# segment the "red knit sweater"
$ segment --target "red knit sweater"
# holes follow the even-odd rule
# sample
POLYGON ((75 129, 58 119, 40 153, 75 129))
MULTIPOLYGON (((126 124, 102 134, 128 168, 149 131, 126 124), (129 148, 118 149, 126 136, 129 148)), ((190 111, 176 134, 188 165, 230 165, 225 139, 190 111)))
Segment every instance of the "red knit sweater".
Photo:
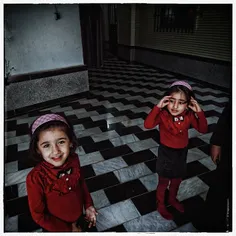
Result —
POLYGON ((160 135, 160 142, 164 145, 173 148, 185 148, 188 144, 188 130, 190 127, 190 125, 198 131, 202 133, 206 133, 208 128, 207 121, 203 111, 195 113, 191 110, 185 111, 181 114, 175 117, 170 114, 167 110, 158 108, 159 107, 155 106, 154 107, 149 114, 146 119, 144 123, 144 127, 148 129, 154 128, 155 126, 159 125, 160 135))
POLYGON ((72 232, 72 223, 76 221, 83 212, 83 207, 86 209, 94 204, 86 185, 83 175, 82 175, 78 155, 74 154, 69 156, 66 162, 60 167, 55 167, 51 164, 44 161, 37 165, 28 175, 26 181, 28 196, 28 201, 31 214, 35 222, 45 229, 51 232, 72 232), (67 170, 64 174, 60 171, 64 171, 67 170))

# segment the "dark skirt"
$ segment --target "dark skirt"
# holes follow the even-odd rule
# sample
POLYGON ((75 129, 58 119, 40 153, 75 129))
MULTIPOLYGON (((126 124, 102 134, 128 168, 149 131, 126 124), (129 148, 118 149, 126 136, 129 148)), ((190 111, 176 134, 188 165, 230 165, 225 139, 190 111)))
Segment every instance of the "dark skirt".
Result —
POLYGON ((158 153, 156 165, 156 168, 158 175, 163 177, 170 178, 182 178, 186 175, 187 165, 186 161, 187 159, 188 148, 187 147, 179 149, 171 148, 160 144, 159 148, 158 149, 158 153))

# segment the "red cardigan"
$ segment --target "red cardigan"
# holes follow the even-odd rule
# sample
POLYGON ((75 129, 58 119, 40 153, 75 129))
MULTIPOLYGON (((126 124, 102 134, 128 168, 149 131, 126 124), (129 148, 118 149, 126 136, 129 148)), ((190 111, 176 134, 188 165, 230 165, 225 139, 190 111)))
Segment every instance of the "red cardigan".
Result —
POLYGON ((44 161, 37 165, 28 175, 26 179, 26 183, 28 195, 28 201, 31 214, 35 222, 45 229, 52 232, 72 232, 72 223, 76 221, 83 212, 83 207, 86 209, 94 204, 88 190, 83 176, 81 172, 79 159, 77 154, 74 154, 69 156, 66 162, 60 167, 55 167, 51 164, 44 161), (68 171, 63 174, 64 169, 68 171))
POLYGON ((155 106, 154 107, 146 118, 144 123, 144 127, 148 129, 154 128, 155 126, 159 125, 160 135, 160 142, 164 145, 173 148, 185 148, 188 144, 188 130, 190 127, 190 125, 198 131, 202 133, 206 133, 208 128, 207 121, 203 111, 195 113, 191 110, 186 110, 181 114, 175 117, 170 114, 167 110, 158 108, 159 107, 155 106))

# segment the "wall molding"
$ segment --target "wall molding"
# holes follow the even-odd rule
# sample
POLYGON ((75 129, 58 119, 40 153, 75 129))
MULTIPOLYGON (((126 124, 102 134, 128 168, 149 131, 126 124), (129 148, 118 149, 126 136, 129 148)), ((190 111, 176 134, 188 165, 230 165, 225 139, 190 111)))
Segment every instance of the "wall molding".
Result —
POLYGON ((36 104, 28 106, 27 106, 13 110, 7 111, 5 110, 6 119, 9 119, 14 117, 17 116, 29 113, 30 112, 36 111, 40 109, 45 109, 52 106, 59 105, 66 103, 69 101, 71 101, 71 102, 78 99, 86 97, 89 95, 89 91, 85 91, 87 92, 83 92, 76 94, 71 95, 61 98, 59 98, 51 100, 36 104))
POLYGON ((6 81, 5 85, 9 85, 11 83, 15 83, 32 80, 36 79, 43 78, 60 75, 83 71, 88 70, 87 65, 78 65, 76 66, 68 67, 64 68, 60 68, 51 70, 47 70, 35 72, 22 74, 15 75, 8 77, 7 81, 6 81))

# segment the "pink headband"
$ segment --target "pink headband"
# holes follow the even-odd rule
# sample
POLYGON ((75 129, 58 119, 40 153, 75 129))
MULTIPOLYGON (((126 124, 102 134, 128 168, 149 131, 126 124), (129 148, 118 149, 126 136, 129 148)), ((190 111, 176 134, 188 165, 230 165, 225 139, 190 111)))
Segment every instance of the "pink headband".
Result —
POLYGON ((181 85, 186 87, 190 90, 192 91, 192 88, 187 82, 183 81, 177 81, 173 83, 172 83, 170 87, 172 87, 176 85, 181 85))
POLYGON ((35 120, 32 126, 32 134, 34 133, 37 128, 43 124, 48 122, 51 121, 56 120, 61 121, 68 125, 67 121, 61 116, 56 114, 46 114, 41 116, 35 120))

